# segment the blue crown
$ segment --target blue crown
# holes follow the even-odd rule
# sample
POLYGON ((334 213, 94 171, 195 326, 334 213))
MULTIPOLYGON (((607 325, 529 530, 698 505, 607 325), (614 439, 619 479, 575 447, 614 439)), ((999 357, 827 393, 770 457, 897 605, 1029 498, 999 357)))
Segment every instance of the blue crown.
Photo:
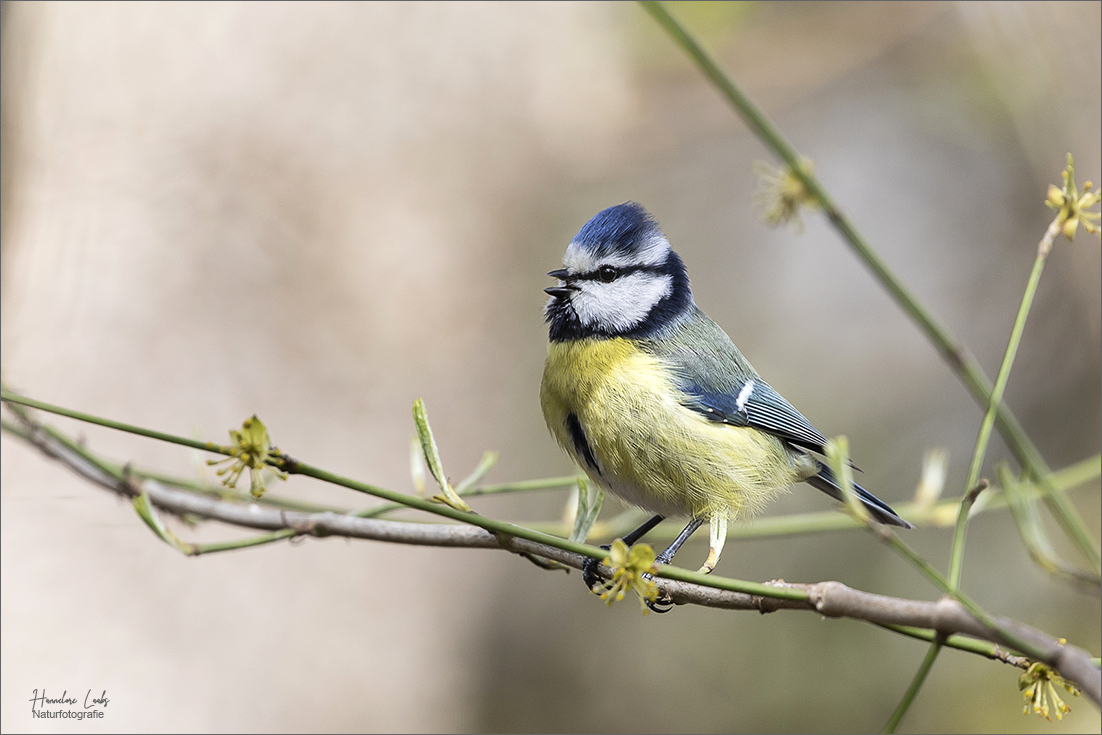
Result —
POLYGON ((631 201, 605 209, 600 212, 584 225, 573 240, 588 250, 598 255, 609 255, 615 253, 632 254, 645 244, 651 241, 656 234, 662 236, 658 224, 648 212, 640 205, 631 201))

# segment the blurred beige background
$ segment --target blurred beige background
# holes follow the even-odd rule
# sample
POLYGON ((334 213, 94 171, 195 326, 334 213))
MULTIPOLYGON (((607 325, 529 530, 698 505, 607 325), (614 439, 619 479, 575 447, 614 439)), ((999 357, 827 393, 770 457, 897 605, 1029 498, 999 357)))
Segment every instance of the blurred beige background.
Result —
MULTIPOLYGON (((828 435, 847 433, 870 488, 892 503, 912 496, 925 449, 945 446, 952 456, 946 494, 960 494, 981 413, 929 346, 819 217, 806 215, 804 231, 766 229, 751 205, 754 161, 770 157, 637 5, 581 3, 4 4, 0 20, 2 64, 2 373, 10 385, 40 399, 157 429, 218 440, 256 411, 283 449, 318 466, 407 492, 411 400, 424 396, 449 473, 462 477, 488 447, 501 452, 495 482, 571 472, 545 430, 536 399, 545 346, 542 290, 570 238, 597 210, 633 198, 649 207, 688 264, 698 302, 723 325, 764 375, 828 435)), ((154 538, 130 509, 6 436, 2 440, 0 726, 5 731, 476 731, 643 732, 870 731, 884 725, 926 648, 869 626, 788 612, 765 616, 689 609, 643 618, 633 602, 608 609, 583 590, 577 574, 548 573, 507 554, 319 539, 186 560, 154 538), (107 718, 97 724, 31 720, 27 699, 38 689, 109 692, 107 718)), ((1039 238, 1051 217, 1041 200, 1072 151, 1080 178, 1100 178, 1100 15, 1098 3, 752 3, 673 7, 798 146, 891 266, 995 374, 1039 238)), ((1098 241, 1082 232, 1076 244, 1061 242, 1047 266, 1007 398, 1055 468, 1098 453, 1100 442, 1100 266, 1098 241)), ((1003 511, 973 521, 963 581, 978 602, 1099 652, 1099 601, 1055 583, 1033 567, 1003 511)), ((1022 716, 1015 669, 946 651, 902 726, 905 731, 1099 731, 1099 713, 1082 698, 1061 724, 1022 716)), ((718 572, 743 579, 838 580, 870 590, 933 600, 937 591, 865 533, 731 543, 718 572)), ((207 471, 187 450, 56 419, 109 456, 186 475, 207 471)), ((560 517, 564 493, 478 500, 479 512, 530 522, 560 517)), ((935 564, 946 564, 950 531, 921 529, 907 538, 935 564)), ((369 502, 298 478, 281 491, 348 506, 369 502)), ((827 510, 827 499, 801 485, 769 512, 827 510)), ((1073 496, 1098 535, 1097 486, 1073 496)), ((235 538, 234 529, 207 528, 196 539, 235 538)), ((988 464, 1008 454, 996 440, 988 464)))

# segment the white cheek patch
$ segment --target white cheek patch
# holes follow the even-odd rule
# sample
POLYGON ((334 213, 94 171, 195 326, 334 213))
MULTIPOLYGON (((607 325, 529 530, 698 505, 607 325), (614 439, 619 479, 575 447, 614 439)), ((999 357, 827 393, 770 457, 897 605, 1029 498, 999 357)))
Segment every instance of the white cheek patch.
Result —
POLYGON ((654 234, 638 246, 635 252, 631 254, 615 252, 597 257, 584 246, 573 240, 569 245, 562 263, 571 273, 578 274, 594 272, 599 266, 608 265, 620 268, 635 266, 658 266, 664 263, 671 249, 668 240, 660 234, 654 234))
POLYGON ((643 321, 657 303, 672 292, 672 276, 643 272, 638 272, 623 276, 610 283, 594 280, 580 281, 575 284, 580 288, 571 297, 573 307, 582 326, 600 328, 614 332, 630 329, 643 321))

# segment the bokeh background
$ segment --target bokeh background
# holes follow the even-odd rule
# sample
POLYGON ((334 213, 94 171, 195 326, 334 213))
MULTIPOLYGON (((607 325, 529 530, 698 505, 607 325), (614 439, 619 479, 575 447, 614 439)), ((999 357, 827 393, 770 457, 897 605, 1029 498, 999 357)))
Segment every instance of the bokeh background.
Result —
MULTIPOLYGON (((425 398, 448 472, 461 478, 488 448, 502 455, 489 480, 533 479, 572 471, 545 431, 537 402, 545 343, 542 290, 570 238, 597 210, 631 199, 647 205, 687 262, 698 302, 728 331, 761 372, 828 435, 847 433, 868 485, 891 503, 912 497, 925 450, 944 446, 951 458, 946 494, 960 494, 981 413, 963 388, 820 216, 806 215, 804 230, 766 228, 751 203, 755 162, 771 157, 637 5, 589 3, 153 4, 4 2, 0 22, 2 62, 2 372, 10 385, 38 398, 144 426, 217 440, 255 411, 287 452, 340 473, 408 492, 412 399, 425 398)), ((318 539, 188 560, 155 539, 129 508, 5 435, 2 441, 0 725, 4 731, 46 731, 837 732, 879 729, 907 686, 927 647, 870 626, 800 613, 755 614, 686 609, 644 618, 632 601, 609 609, 584 591, 577 575, 544 571, 508 554, 318 539), (102 723, 35 722, 27 700, 38 689, 107 692, 111 700, 102 723)), ((1039 239, 1052 215, 1041 201, 1072 151, 1081 180, 1100 177, 1100 6, 1096 3, 863 3, 677 3, 673 9, 817 167, 822 179, 904 281, 995 374, 1039 239)), ((1051 256, 1008 390, 1008 401, 1054 468, 1097 454, 1101 440, 1099 241, 1084 234, 1051 256)), ((1099 652, 1099 600, 1051 580, 1030 563, 1007 513, 977 516, 969 534, 964 583, 979 603, 1099 652)), ((1099 731, 1099 712, 1082 698, 1061 724, 1022 716, 1016 669, 946 650, 903 725, 905 731, 1099 731)), ((746 579, 837 580, 871 591, 933 599, 937 591, 868 534, 854 533, 729 543, 719 573, 746 579)), ((111 457, 190 476, 207 473, 201 458, 179 448, 53 418, 111 457)), ((526 522, 561 518, 566 492, 477 500, 479 512, 526 522)), ((370 502, 298 477, 280 491, 351 507, 370 502)), ((907 540, 944 569, 951 531, 921 528, 907 540)), ((832 502, 803 485, 774 504, 769 513, 827 510, 832 502)), ((1073 495, 1097 537, 1100 499, 1096 484, 1073 495)), ((236 530, 209 527, 188 537, 233 538, 236 530)), ((682 552, 688 567, 705 551, 698 541, 682 552)), ((987 463, 1009 456, 997 440, 987 463)))

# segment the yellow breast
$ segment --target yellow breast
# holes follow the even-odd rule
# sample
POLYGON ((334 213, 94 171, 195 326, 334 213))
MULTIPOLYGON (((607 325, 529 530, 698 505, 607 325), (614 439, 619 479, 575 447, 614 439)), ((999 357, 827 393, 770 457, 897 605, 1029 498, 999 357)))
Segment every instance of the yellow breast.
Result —
POLYGON ((659 514, 705 516, 720 513, 732 516, 757 509, 766 499, 800 479, 792 457, 778 438, 758 430, 713 422, 683 405, 684 395, 676 386, 664 365, 656 358, 638 349, 629 339, 583 339, 550 344, 541 389, 541 404, 546 422, 559 444, 571 455, 593 481, 631 503, 659 514), (598 465, 591 468, 579 451, 568 422, 573 414, 598 465))

